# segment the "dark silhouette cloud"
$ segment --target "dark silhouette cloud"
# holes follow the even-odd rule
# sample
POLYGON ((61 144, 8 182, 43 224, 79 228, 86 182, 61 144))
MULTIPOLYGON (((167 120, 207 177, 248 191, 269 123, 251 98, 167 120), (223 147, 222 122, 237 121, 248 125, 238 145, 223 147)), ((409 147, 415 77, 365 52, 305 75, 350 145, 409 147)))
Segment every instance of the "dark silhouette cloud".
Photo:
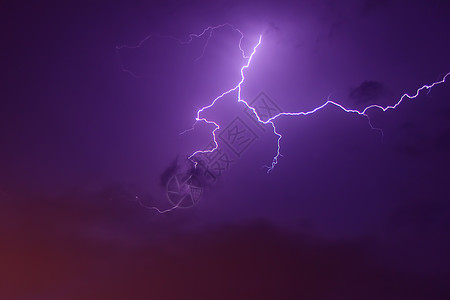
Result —
POLYGON ((381 97, 382 97, 385 90, 383 84, 379 82, 375 81, 363 81, 361 84, 350 92, 349 97, 354 100, 361 104, 374 104, 381 97))

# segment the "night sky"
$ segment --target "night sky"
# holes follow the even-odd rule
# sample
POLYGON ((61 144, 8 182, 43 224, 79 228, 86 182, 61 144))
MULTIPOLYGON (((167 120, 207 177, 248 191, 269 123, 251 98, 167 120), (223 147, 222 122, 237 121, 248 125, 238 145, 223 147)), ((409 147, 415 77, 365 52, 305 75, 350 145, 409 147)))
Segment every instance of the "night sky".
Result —
POLYGON ((179 134, 193 125, 197 111, 240 81, 240 69, 246 62, 239 48, 240 30, 244 36, 241 47, 248 56, 262 34, 261 42, 245 74, 241 97, 261 108, 261 98, 283 112, 308 111, 331 99, 348 108, 363 109, 372 103, 384 106, 396 103, 404 93, 414 94, 419 87, 441 80, 450 70, 450 8, 447 1, 357 0, 335 1, 180 1, 121 0, 117 1, 47 1, 0 3, 0 79, 0 300, 69 299, 289 299, 322 300, 353 299, 450 299, 450 75, 447 81, 386 112, 375 109, 368 111, 373 130, 367 119, 330 105, 310 116, 280 116, 274 122, 282 136, 279 163, 268 175, 264 166, 271 164, 278 142, 270 126, 258 124, 242 103, 237 103, 237 93, 228 94, 201 115, 221 124, 222 129, 217 131, 218 151, 229 159, 223 171, 202 172, 204 165, 193 171, 188 156, 211 145, 213 125, 199 123, 183 135, 179 134), (166 192, 176 175, 192 173, 202 192, 195 205, 161 214, 148 207, 172 208, 166 192), (246 128, 247 135, 238 146, 231 141, 228 128, 246 128), (229 23, 197 38, 189 35, 222 24, 229 23))

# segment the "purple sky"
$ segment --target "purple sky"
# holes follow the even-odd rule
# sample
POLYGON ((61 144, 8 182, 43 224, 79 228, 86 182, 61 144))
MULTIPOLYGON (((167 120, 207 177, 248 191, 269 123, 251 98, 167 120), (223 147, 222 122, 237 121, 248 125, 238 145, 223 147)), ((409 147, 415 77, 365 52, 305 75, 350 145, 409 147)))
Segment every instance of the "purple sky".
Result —
POLYGON ((369 111, 372 124, 384 130, 384 137, 370 127, 366 119, 330 106, 311 116, 281 117, 274 122, 283 136, 279 163, 269 175, 262 166, 270 163, 276 151, 276 138, 267 126, 264 131, 245 115, 243 104, 236 103, 236 93, 226 96, 204 115, 226 127, 237 115, 258 137, 214 184, 207 185, 197 205, 162 215, 138 205, 136 195, 147 205, 167 206, 165 182, 182 168, 187 156, 210 143, 212 126, 197 124, 194 131, 178 135, 193 124, 197 111, 240 81, 240 68, 245 62, 238 48, 240 35, 226 26, 214 31, 202 56, 205 35, 185 45, 162 35, 184 40, 208 27, 230 22, 245 35, 242 46, 248 55, 262 33, 262 41, 245 76, 241 98, 251 101, 262 91, 285 111, 307 111, 324 103, 328 97, 350 108, 360 109, 372 104, 395 104, 404 92, 414 94, 418 87, 440 80, 450 70, 449 5, 444 1, 268 1, 165 1, 160 3, 134 0, 90 3, 41 1, 36 4, 0 4, 0 19, 2 31, 0 109, 0 299, 438 299, 450 299, 450 258, 450 81, 440 85, 399 106, 394 112, 369 111), (139 48, 115 50, 118 45, 135 45, 153 33, 139 48))

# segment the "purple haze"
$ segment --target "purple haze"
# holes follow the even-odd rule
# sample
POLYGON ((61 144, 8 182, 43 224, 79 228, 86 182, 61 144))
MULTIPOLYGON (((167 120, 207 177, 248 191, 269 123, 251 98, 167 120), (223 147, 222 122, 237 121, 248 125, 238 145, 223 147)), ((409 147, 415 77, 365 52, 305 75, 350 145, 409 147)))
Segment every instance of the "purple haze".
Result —
POLYGON ((209 26, 230 23, 243 33, 242 48, 249 55, 262 33, 262 42, 245 74, 240 97, 251 102, 262 91, 286 112, 309 111, 330 100, 361 112, 370 105, 393 106, 404 93, 412 95, 425 84, 437 82, 450 71, 449 8, 445 1, 264 1, 173 1, 155 2, 141 0, 91 3, 42 1, 31 5, 17 4, 2 5, 2 79, 0 119, 0 216, 2 241, 0 299, 446 299, 450 298, 450 239, 450 87, 448 81, 403 102, 394 111, 369 110, 371 125, 384 131, 371 130, 366 117, 346 113, 333 104, 307 116, 281 116, 274 121, 282 136, 279 163, 268 175, 263 165, 270 164, 277 149, 277 137, 268 125, 259 128, 244 112, 245 104, 237 102, 237 94, 230 93, 201 115, 226 127, 237 115, 258 137, 214 184, 209 185, 196 206, 160 214, 141 205, 167 205, 165 184, 188 156, 209 144, 214 125, 199 122, 191 132, 179 133, 191 127, 199 110, 241 80, 240 69, 246 62, 238 46, 241 34, 224 27, 212 33, 205 48, 208 35, 179 44, 209 26), (139 48, 115 48, 121 45, 135 45, 151 34, 139 48))

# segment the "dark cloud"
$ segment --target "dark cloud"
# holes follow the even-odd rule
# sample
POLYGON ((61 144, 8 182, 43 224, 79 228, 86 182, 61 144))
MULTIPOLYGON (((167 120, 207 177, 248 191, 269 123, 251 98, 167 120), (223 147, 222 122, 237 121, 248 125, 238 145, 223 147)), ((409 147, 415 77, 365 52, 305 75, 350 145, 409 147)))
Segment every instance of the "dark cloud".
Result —
POLYGON ((384 85, 382 83, 375 81, 363 81, 361 84, 350 92, 349 97, 354 100, 361 104, 372 104, 376 103, 376 101, 382 97, 385 91, 384 85))
POLYGON ((200 232, 188 232, 166 235, 159 239, 146 239, 157 232, 164 233, 174 230, 145 220, 141 211, 123 205, 120 209, 116 207, 93 204, 90 198, 83 210, 75 210, 62 199, 51 201, 41 200, 40 206, 16 211, 8 209, 9 217, 14 212, 19 219, 2 218, 2 255, 0 259, 3 266, 0 272, 0 296, 4 299, 125 299, 258 299, 410 299, 449 299, 450 291, 442 277, 427 276, 413 277, 406 273, 392 269, 370 251, 375 242, 370 239, 360 239, 344 242, 328 242, 302 235, 287 233, 263 221, 240 224, 218 224, 200 232))
POLYGON ((160 182, 161 186, 166 186, 169 180, 172 176, 176 174, 179 169, 178 159, 178 155, 164 171, 161 175, 160 178, 160 182))

